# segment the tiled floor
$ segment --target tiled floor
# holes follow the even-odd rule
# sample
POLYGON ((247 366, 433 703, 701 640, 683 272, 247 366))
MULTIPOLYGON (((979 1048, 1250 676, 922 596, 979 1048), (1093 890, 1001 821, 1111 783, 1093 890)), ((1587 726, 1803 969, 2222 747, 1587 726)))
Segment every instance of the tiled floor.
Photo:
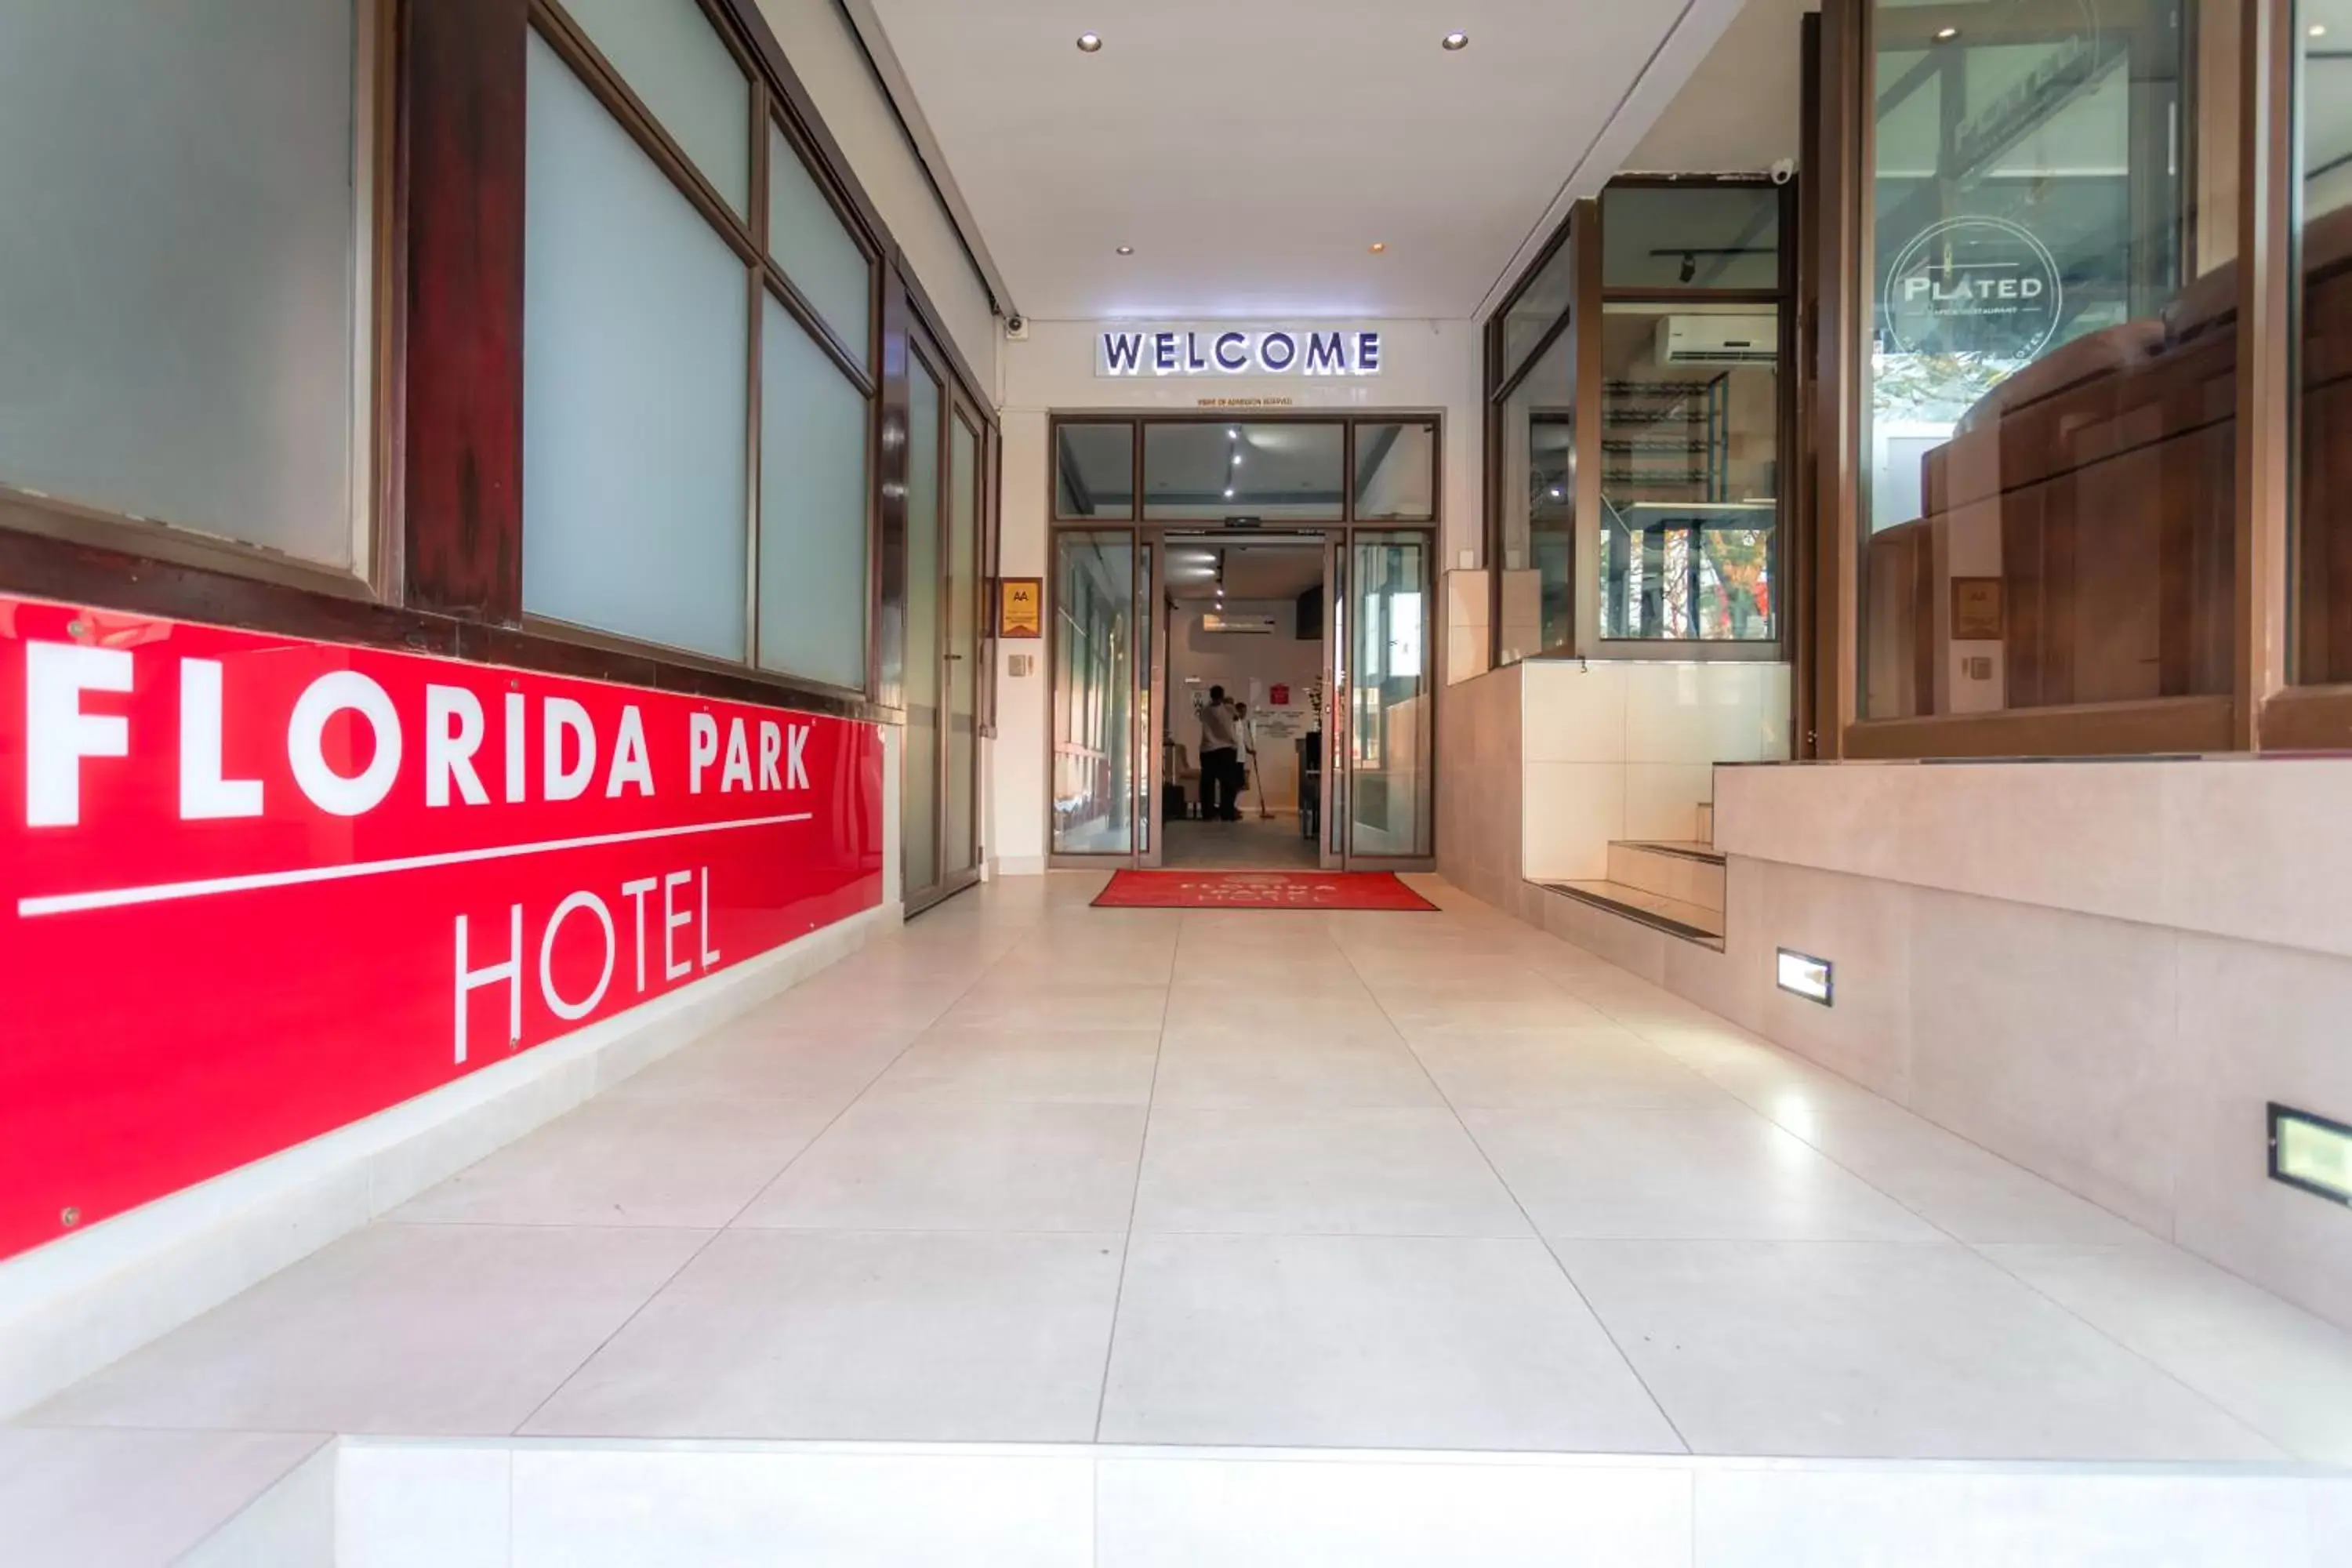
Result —
MULTIPOLYGON (((1285 811, 1262 819, 1253 815, 1233 822, 1174 818, 1164 821, 1163 865, 1171 868, 1278 868, 1313 870, 1318 863, 1317 840, 1302 836, 1296 811, 1285 811)), ((1246 808, 1255 813, 1254 796, 1246 808)))
MULTIPOLYGON (((2333 1329, 2008 1164, 1603 963, 1424 879, 1441 914, 1092 910, 1095 876, 1015 879, 967 895, 30 1414, 24 1425, 251 1434, 356 1433, 1052 1441, 1799 1456, 2352 1461, 2352 1342, 2333 1329)), ((278 1449, 227 1450, 223 1463, 279 1463, 278 1449)))

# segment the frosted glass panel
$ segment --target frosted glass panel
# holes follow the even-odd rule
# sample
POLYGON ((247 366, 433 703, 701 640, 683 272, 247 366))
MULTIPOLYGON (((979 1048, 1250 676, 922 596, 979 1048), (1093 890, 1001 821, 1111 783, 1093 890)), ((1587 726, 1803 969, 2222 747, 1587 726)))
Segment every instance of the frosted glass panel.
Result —
POLYGON ((749 215, 751 98, 748 79, 694 0, 565 0, 564 7, 656 120, 739 214, 749 215))
POLYGON ((546 44, 533 37, 529 64, 525 305, 524 604, 529 612, 728 658, 745 658, 748 301, 744 266, 546 44))
POLYGON ((909 894, 932 886, 939 881, 940 654, 940 482, 939 454, 941 390, 937 382, 919 362, 910 367, 907 547, 907 622, 905 675, 907 717, 904 772, 902 776, 904 885, 909 894))
POLYGON ((848 688, 863 689, 866 674, 867 580, 867 405, 862 394, 773 297, 765 298, 762 324, 759 662, 764 668, 848 688))
POLYGON ((347 0, 215 0, 201 5, 140 0, 0 0, 0 483, 269 547, 336 568, 352 565, 355 244, 352 9, 347 0))
POLYGON ((948 607, 946 842, 946 870, 954 874, 975 865, 975 758, 977 722, 978 632, 977 496, 978 443, 974 430, 959 417, 951 421, 947 575, 948 607))
POLYGON ((770 130, 769 250, 781 268, 861 363, 868 363, 872 267, 790 142, 772 126, 770 130))

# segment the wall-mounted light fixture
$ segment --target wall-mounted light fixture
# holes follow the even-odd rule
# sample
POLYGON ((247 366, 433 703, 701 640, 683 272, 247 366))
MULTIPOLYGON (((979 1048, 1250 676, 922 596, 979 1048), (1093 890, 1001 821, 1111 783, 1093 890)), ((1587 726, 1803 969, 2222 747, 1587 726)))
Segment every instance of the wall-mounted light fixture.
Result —
POLYGON ((1829 961, 1782 948, 1776 951, 1776 984, 1780 989, 1825 1006, 1833 1005, 1832 963, 1829 961))
POLYGON ((2269 1175, 2274 1180, 2352 1207, 2352 1127, 2274 1102, 2269 1105, 2269 1175))

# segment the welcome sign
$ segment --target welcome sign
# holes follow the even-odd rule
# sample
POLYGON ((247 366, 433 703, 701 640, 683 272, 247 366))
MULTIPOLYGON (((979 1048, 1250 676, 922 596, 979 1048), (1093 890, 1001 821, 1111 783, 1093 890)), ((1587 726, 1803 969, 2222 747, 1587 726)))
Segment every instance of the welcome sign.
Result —
POLYGON ((1129 325, 1104 328, 1097 333, 1096 374, 1099 377, 1240 375, 1367 377, 1381 374, 1382 335, 1379 329, 1340 324, 1261 328, 1195 323, 1129 325))

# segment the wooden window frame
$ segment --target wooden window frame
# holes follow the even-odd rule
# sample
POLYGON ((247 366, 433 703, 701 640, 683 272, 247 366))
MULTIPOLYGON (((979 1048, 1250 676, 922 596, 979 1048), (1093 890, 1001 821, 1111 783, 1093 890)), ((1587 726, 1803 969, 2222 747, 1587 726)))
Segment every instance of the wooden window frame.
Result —
MULTIPOLYGON (((1225 514, 1207 512, 1184 517, 1146 517, 1145 428, 1150 426, 1324 425, 1341 426, 1342 500, 1340 513, 1333 518, 1267 519, 1265 532, 1310 531, 1356 527, 1441 531, 1444 502, 1444 410, 1404 407, 1354 410, 1240 410, 1161 413, 1133 410, 1057 410, 1048 417, 1045 475, 1050 531, 1095 528, 1169 529, 1188 532, 1219 529, 1225 514), (1360 518, 1357 512, 1357 432, 1360 427, 1428 425, 1433 432, 1432 515, 1422 519, 1360 518), (1135 494, 1129 514, 1118 517, 1064 516, 1059 510, 1058 469, 1061 428, 1073 426, 1128 426, 1130 434, 1135 494)), ((1249 531, 1234 531, 1236 539, 1245 539, 1249 531)))
MULTIPOLYGON (((359 438, 373 513, 361 571, 346 574, 279 553, 0 489, 0 584, 6 592, 323 641, 357 643, 880 722, 902 721, 906 342, 910 326, 925 329, 983 434, 982 556, 992 570, 999 546, 1001 424, 974 372, 789 64, 756 0, 697 0, 751 84, 750 214, 734 216, 561 9, 560 0, 376 0, 367 12, 361 119, 370 131, 365 369, 375 397, 359 438), (860 692, 759 669, 751 635, 741 660, 714 658, 524 615, 521 604, 523 210, 528 40, 535 28, 739 253, 751 304, 745 590, 756 606, 760 288, 768 289, 869 400, 867 684, 860 692), (768 254, 764 237, 770 125, 805 165, 872 266, 868 340, 862 364, 768 254)), ((991 719, 996 696, 992 659, 982 684, 991 719)))
POLYGON ((2240 86, 2236 228, 2238 270, 2231 689, 2225 693, 1883 720, 1858 717, 1861 397, 1870 299, 1863 281, 1868 219, 1870 7, 1866 0, 1824 0, 1814 63, 1820 112, 1805 128, 1820 155, 1820 195, 1807 243, 1819 268, 1801 294, 1818 302, 1805 365, 1818 537, 1803 708, 1820 757, 1895 759, 2000 756, 2075 756, 2352 750, 2352 686, 2291 686, 2287 659, 2293 488, 2296 215, 2294 107, 2297 22, 2294 0, 2207 0, 2238 5, 2240 86))

